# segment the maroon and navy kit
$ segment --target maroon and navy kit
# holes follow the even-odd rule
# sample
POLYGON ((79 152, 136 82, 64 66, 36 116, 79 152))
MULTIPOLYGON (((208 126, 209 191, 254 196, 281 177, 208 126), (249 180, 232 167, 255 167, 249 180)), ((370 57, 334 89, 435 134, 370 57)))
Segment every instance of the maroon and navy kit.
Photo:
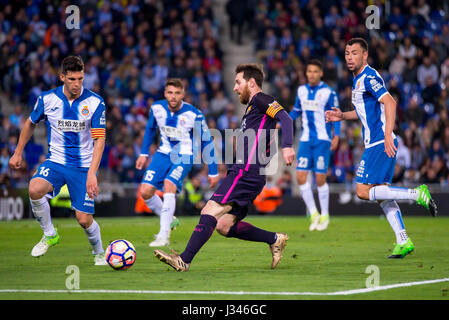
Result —
POLYGON ((237 152, 236 163, 229 169, 226 177, 221 183, 213 195, 210 199, 221 204, 232 204, 233 208, 230 213, 235 215, 241 220, 247 215, 248 207, 262 190, 266 182, 266 177, 263 173, 263 169, 268 163, 271 157, 276 153, 277 147, 274 142, 275 129, 277 120, 281 122, 282 130, 282 147, 291 147, 293 138, 293 122, 286 111, 283 108, 273 97, 262 92, 260 92, 253 96, 242 119, 241 132, 237 139, 237 152))

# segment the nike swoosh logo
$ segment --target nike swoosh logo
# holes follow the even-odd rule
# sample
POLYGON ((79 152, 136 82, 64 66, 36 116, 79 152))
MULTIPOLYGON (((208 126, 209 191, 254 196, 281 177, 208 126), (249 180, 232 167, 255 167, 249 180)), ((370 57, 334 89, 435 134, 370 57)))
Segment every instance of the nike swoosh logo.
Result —
POLYGON ((213 194, 213 196, 223 196, 223 194, 215 194, 217 193, 213 194))

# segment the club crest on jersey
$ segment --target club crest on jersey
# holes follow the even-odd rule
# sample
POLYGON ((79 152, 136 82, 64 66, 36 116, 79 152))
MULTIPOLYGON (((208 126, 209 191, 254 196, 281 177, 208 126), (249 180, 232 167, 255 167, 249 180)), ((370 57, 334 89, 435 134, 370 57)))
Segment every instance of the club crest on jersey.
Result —
POLYGON ((81 112, 82 114, 82 115, 86 116, 90 113, 89 112, 88 106, 84 106, 81 112))

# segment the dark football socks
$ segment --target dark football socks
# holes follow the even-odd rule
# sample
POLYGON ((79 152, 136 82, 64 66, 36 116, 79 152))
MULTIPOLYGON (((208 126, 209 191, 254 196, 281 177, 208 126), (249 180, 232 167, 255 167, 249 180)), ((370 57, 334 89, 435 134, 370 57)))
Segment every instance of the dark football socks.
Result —
POLYGON ((201 216, 199 222, 195 228, 186 247, 184 251, 180 256, 185 263, 190 263, 194 257, 204 244, 208 241, 212 234, 215 229, 217 222, 216 218, 210 215, 205 214, 201 216))
POLYGON ((256 227, 247 222, 239 221, 233 225, 228 232, 227 237, 231 237, 240 239, 245 240, 259 242, 265 242, 270 245, 276 241, 276 233, 267 231, 256 227))

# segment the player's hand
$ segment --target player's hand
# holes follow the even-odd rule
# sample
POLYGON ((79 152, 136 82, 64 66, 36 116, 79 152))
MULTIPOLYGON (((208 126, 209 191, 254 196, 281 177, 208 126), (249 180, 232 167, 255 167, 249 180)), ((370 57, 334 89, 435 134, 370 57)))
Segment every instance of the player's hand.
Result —
POLYGON ((397 149, 395 145, 394 146, 394 141, 391 135, 386 135, 385 138, 384 144, 385 146, 385 150, 383 150, 387 153, 388 157, 392 157, 391 158, 395 156, 397 149))
POLYGON ((339 141, 339 136, 334 136, 331 142, 331 145, 330 149, 331 151, 335 151, 337 148, 339 141))
POLYGON ((332 122, 339 121, 343 120, 343 113, 339 108, 335 107, 333 107, 332 110, 329 110, 325 112, 325 118, 326 122, 332 122))
POLYGON ((214 188, 218 183, 219 180, 219 176, 218 175, 213 177, 209 176, 208 175, 208 180, 210 188, 214 188))
POLYGON ((141 170, 145 165, 147 160, 147 156, 139 156, 137 160, 136 161, 136 169, 141 170))
POLYGON ((10 168, 17 170, 21 168, 23 164, 23 159, 21 154, 17 154, 15 152, 11 158, 10 157, 9 164, 10 168))
POLYGON ((290 166, 293 162, 295 158, 295 153, 293 149, 294 148, 288 147, 282 149, 282 154, 285 162, 287 166, 290 166))
POLYGON ((281 124, 279 123, 277 123, 275 128, 277 129, 281 129, 281 124))
POLYGON ((89 171, 87 176, 86 187, 88 196, 92 199, 94 199, 94 197, 98 195, 98 186, 96 174, 89 171))

